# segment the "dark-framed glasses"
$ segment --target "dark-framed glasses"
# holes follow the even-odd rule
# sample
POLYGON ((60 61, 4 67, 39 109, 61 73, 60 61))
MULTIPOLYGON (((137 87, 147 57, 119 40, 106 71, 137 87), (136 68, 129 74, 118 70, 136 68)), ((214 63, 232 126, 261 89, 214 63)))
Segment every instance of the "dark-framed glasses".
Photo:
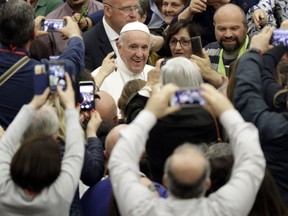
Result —
POLYGON ((188 39, 182 38, 179 40, 175 38, 172 38, 169 43, 170 46, 176 46, 178 42, 179 42, 181 46, 189 46, 191 43, 191 38, 188 39))
POLYGON ((120 11, 125 14, 130 14, 132 12, 138 12, 139 8, 140 10, 140 5, 131 6, 120 8, 114 6, 108 3, 103 3, 105 4, 112 8, 118 9, 120 11))

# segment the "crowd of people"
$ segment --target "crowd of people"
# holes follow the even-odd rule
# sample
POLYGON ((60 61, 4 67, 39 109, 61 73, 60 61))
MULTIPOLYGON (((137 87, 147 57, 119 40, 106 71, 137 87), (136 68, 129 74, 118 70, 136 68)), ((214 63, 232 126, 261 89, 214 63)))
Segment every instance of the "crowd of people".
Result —
POLYGON ((274 29, 281 29, 280 41, 288 41, 288 0, 282 0, 81 0, 0 0, 0 214, 4 216, 36 215, 59 216, 65 215, 76 216, 141 216, 173 215, 230 216, 288 216, 288 89, 288 44, 271 45, 274 29), (92 91, 89 95, 91 105, 82 110, 80 105, 84 99, 79 83, 90 83, 92 91), (45 29, 45 20, 52 24, 61 22, 64 26, 58 29, 45 29), (186 103, 176 104, 175 96, 179 93, 186 103), (59 78, 54 69, 61 66, 63 72, 59 78), (191 96, 197 93, 197 104, 191 96))

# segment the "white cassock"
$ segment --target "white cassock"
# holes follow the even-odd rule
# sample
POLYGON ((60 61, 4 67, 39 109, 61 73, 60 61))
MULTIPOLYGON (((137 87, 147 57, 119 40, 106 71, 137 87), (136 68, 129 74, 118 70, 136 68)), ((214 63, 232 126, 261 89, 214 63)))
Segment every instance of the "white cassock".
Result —
MULTIPOLYGON (((122 90, 126 82, 127 82, 134 79, 141 79, 147 81, 148 73, 150 70, 154 68, 155 67, 146 64, 142 72, 138 74, 133 73, 126 67, 124 63, 120 57, 117 57, 116 60, 117 67, 117 71, 113 71, 110 75, 106 77, 100 88, 100 90, 104 91, 110 94, 114 99, 117 105, 117 103, 119 98, 122 92, 122 90)), ((92 72, 93 76, 97 75, 98 71, 100 70, 101 66, 100 66, 92 72)))

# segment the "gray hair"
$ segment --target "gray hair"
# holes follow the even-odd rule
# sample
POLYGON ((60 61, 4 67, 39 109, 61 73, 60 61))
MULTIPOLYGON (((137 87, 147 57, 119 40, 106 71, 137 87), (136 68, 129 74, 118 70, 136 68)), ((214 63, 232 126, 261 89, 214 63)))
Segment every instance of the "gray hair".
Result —
POLYGON ((177 57, 167 60, 166 64, 161 67, 160 80, 162 84, 172 83, 177 85, 182 88, 188 88, 199 87, 201 83, 203 83, 204 82, 201 75, 200 71, 194 62, 184 57, 177 57))
POLYGON ((10 0, 6 3, 0 6, 0 40, 2 44, 8 45, 12 45, 22 47, 27 43, 32 36, 34 29, 34 13, 33 9, 26 1, 20 0, 10 0))
POLYGON ((173 154, 177 153, 185 153, 190 150, 195 150, 201 154, 205 157, 203 151, 196 145, 188 143, 185 143, 180 146, 176 148, 171 156, 166 160, 164 170, 164 174, 167 176, 169 188, 170 193, 174 196, 180 199, 187 199, 196 198, 200 197, 204 195, 206 191, 205 184, 206 179, 209 178, 211 170, 210 169, 210 165, 208 161, 206 159, 205 164, 204 171, 202 175, 197 181, 194 181, 190 183, 185 183, 180 180, 176 177, 171 169, 172 158, 173 154))
POLYGON ((30 125, 25 132, 23 136, 24 139, 28 138, 32 136, 49 136, 56 135, 59 129, 59 120, 55 110, 52 106, 45 105, 40 108, 40 109, 36 111, 36 114, 33 120, 30 125))

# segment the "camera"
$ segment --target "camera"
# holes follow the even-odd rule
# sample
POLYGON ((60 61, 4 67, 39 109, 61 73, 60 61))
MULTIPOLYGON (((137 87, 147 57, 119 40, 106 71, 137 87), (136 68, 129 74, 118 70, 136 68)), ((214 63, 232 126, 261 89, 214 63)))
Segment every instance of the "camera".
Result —
POLYGON ((170 101, 170 105, 175 106, 188 107, 201 106, 205 105, 206 102, 203 97, 202 99, 201 92, 202 91, 204 91, 200 88, 186 88, 188 89, 183 89, 176 91, 174 95, 172 96, 170 101))
POLYGON ((54 60, 49 62, 49 74, 48 72, 49 80, 50 92, 55 92, 58 84, 64 91, 66 88, 66 81, 65 77, 66 67, 65 62, 61 60, 54 60))
POLYGON ((94 108, 94 85, 93 81, 80 81, 79 83, 79 87, 81 102, 80 107, 81 111, 89 111, 94 108))
POLYGON ((284 29, 275 29, 273 32, 270 42, 273 46, 287 46, 288 44, 288 30, 284 29))
POLYGON ((65 27, 66 23, 67 22, 63 19, 44 19, 46 20, 42 20, 41 25, 41 30, 44 31, 57 31, 62 28, 65 27))

